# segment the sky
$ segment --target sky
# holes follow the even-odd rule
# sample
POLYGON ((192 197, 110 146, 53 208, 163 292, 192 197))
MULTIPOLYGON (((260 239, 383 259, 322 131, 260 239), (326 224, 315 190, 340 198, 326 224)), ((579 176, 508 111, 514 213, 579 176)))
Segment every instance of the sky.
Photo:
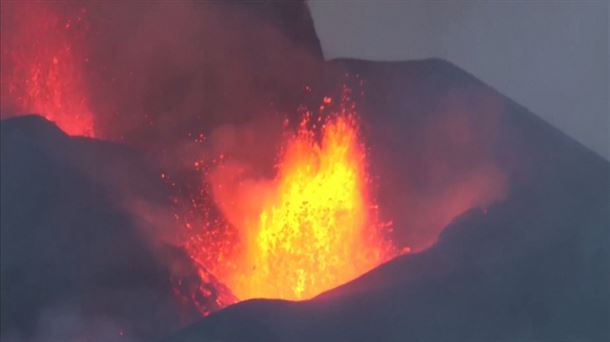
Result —
POLYGON ((609 0, 557 1, 491 1, 487 2, 459 1, 452 2, 438 1, 432 2, 419 0, 399 1, 380 0, 374 1, 310 0, 309 4, 326 59, 346 57, 374 60, 411 60, 435 57, 446 59, 469 72, 527 108, 605 158, 610 159, 609 65, 610 61, 608 18, 609 0))

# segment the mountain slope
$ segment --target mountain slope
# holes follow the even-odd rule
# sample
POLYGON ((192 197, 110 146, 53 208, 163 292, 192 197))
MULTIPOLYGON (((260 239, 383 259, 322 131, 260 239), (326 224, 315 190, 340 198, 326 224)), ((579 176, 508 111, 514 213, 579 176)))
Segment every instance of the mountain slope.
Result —
MULTIPOLYGON (((249 301, 232 306, 171 337, 166 341, 192 341, 204 339, 227 341, 250 340, 270 341, 405 340, 428 341, 450 340, 457 341, 553 341, 560 340, 603 341, 609 338, 610 291, 608 272, 610 265, 610 164, 517 105, 457 68, 441 61, 383 63, 346 61, 341 63, 364 79, 369 89, 364 98, 364 119, 372 150, 390 150, 384 168, 393 167, 386 189, 393 185, 395 189, 385 200, 397 202, 389 211, 400 212, 400 195, 408 196, 409 184, 419 178, 408 174, 410 167, 422 167, 417 150, 432 152, 422 164, 432 166, 437 159, 449 159, 444 175, 463 174, 478 165, 492 163, 506 176, 506 193, 485 205, 468 211, 446 226, 433 246, 418 253, 399 257, 351 282, 311 300, 298 303, 264 300, 249 301), (444 135, 453 131, 435 123, 428 129, 425 122, 453 116, 467 117, 474 138, 451 151, 452 139, 445 140, 444 135), (418 135, 422 129, 427 136, 418 135)), ((440 180, 425 175, 418 180, 426 185, 440 180)), ((405 215, 420 215, 404 207, 405 215)), ((453 121, 449 127, 460 131, 453 121)))
POLYGON ((1 128, 1 252, 2 336, 28 336, 44 340, 54 340, 53 333, 66 338, 65 331, 79 332, 89 338, 116 338, 120 333, 130 336, 151 338, 170 331, 198 316, 194 310, 175 301, 170 282, 171 266, 189 264, 185 256, 170 246, 159 246, 139 228, 139 219, 127 206, 133 200, 140 199, 161 205, 168 199, 153 167, 136 153, 120 145, 88 139, 68 137, 51 123, 37 116, 24 116, 1 121, 1 128))

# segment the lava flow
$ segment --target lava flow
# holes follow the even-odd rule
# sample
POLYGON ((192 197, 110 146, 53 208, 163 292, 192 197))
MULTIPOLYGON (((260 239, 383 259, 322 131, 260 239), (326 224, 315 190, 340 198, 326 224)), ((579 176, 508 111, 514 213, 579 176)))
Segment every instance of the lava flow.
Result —
POLYGON ((3 21, 8 21, 2 25, 2 109, 19 114, 36 113, 55 123, 65 132, 70 135, 93 136, 93 115, 89 107, 88 99, 84 90, 83 67, 86 62, 84 57, 77 55, 82 50, 80 44, 87 29, 83 18, 86 14, 86 9, 76 10, 69 16, 54 10, 53 3, 39 3, 3 2, 3 21))
MULTIPOLYGON (((286 135, 276 170, 276 177, 271 181, 242 181, 234 188, 212 182, 217 203, 220 192, 228 193, 237 200, 218 204, 230 224, 224 227, 223 233, 191 239, 186 249, 193 259, 228 287, 239 300, 254 298, 277 298, 295 300, 308 299, 353 279, 396 255, 397 250, 387 237, 390 225, 379 220, 376 207, 369 196, 365 149, 360 139, 356 117, 352 107, 342 106, 341 111, 316 120, 309 115, 304 116, 296 133, 286 135), (234 233, 228 243, 219 243, 218 235, 230 236, 227 230, 234 233)), ((331 99, 325 98, 327 105, 331 99)))

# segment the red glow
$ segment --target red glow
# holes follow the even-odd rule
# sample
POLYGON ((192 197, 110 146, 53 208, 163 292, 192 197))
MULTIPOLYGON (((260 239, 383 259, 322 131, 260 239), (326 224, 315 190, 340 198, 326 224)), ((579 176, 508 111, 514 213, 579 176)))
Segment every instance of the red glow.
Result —
MULTIPOLYGON (((214 199, 229 222, 207 222, 201 232, 194 231, 186 245, 186 250, 199 267, 213 274, 223 283, 227 285, 238 299, 260 298, 307 299, 351 280, 402 252, 407 253, 409 249, 398 250, 386 237, 390 226, 378 220, 377 209, 368 192, 369 180, 366 169, 366 155, 358 131, 358 125, 353 105, 342 104, 340 111, 314 120, 306 114, 296 133, 288 134, 283 144, 274 180, 265 181, 255 180, 225 181, 222 175, 233 173, 232 166, 221 162, 210 179, 213 187, 214 199)), ((332 99, 325 97, 323 103, 330 104, 332 99)))
POLYGON ((63 131, 70 135, 94 136, 93 115, 89 107, 83 76, 83 71, 86 61, 80 54, 82 50, 79 43, 87 29, 84 19, 87 14, 84 9, 76 11, 69 18, 53 10, 52 3, 2 2, 3 17, 2 36, 2 109, 11 111, 18 115, 33 113, 39 114, 58 125, 63 131))

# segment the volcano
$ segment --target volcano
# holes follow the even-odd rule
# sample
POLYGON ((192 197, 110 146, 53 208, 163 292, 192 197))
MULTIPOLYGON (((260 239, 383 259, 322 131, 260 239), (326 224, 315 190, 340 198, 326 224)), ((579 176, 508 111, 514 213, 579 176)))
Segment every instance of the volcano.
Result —
MULTIPOLYGON (((471 208, 450 221, 430 248, 397 258, 344 285, 304 302, 253 300, 237 304, 215 314, 171 337, 165 341, 221 340, 300 341, 322 340, 327 341, 414 340, 423 341, 556 340, 564 338, 586 341, 601 341, 610 337, 608 326, 610 295, 608 284, 610 208, 610 164, 518 105, 451 64, 436 59, 422 62, 380 63, 361 61, 334 61, 349 69, 359 72, 378 96, 369 93, 366 99, 367 112, 387 114, 384 118, 375 117, 373 131, 392 139, 383 143, 406 173, 415 158, 405 146, 411 127, 405 123, 416 121, 411 115, 433 115, 437 105, 449 93, 469 89, 463 96, 468 99, 474 93, 491 93, 502 99, 497 130, 487 143, 495 159, 506 170, 510 170, 506 197, 485 208, 471 208)), ((395 178, 393 185, 398 193, 409 187, 395 178)), ((431 142, 425 139, 412 149, 428 149, 431 142)), ((472 109, 482 104, 467 100, 472 109)), ((457 163, 451 170, 460 170, 457 163)))
POLYGON ((435 59, 399 62, 348 60, 324 61, 306 5, 296 2, 107 5, 91 2, 76 10, 68 3, 28 4, 31 8, 2 3, 3 34, 1 152, 1 338, 8 341, 150 341, 311 341, 372 340, 467 341, 560 340, 601 341, 610 339, 610 253, 610 163, 538 118, 531 112, 449 62, 435 59))

